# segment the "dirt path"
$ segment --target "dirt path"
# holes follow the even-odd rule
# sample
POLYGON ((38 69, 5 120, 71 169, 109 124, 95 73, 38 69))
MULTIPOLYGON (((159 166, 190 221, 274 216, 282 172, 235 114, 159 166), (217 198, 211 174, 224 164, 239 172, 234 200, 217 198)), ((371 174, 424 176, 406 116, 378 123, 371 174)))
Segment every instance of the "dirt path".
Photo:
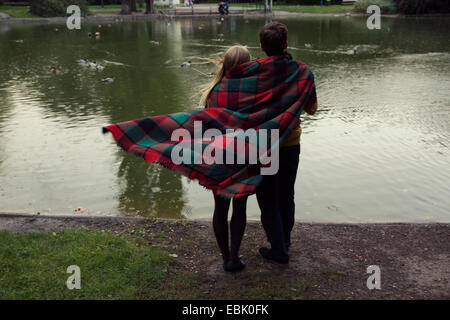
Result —
POLYGON ((309 224, 297 223, 294 229, 290 267, 283 269, 264 262, 257 252, 258 248, 266 243, 264 234, 259 223, 249 222, 243 242, 241 253, 247 264, 246 270, 236 274, 225 274, 221 268, 221 261, 209 221, 168 220, 118 217, 66 217, 15 215, 0 214, 0 229, 15 232, 43 231, 76 227, 91 229, 110 230, 116 233, 127 233, 144 238, 151 245, 157 246, 177 255, 176 272, 171 276, 180 278, 186 287, 181 287, 179 298, 198 299, 243 298, 257 298, 270 299, 274 298, 349 299, 450 299, 450 224, 359 224, 355 225, 309 224), (369 290, 366 285, 367 275, 366 268, 370 265, 378 265, 381 270, 381 290, 369 290))

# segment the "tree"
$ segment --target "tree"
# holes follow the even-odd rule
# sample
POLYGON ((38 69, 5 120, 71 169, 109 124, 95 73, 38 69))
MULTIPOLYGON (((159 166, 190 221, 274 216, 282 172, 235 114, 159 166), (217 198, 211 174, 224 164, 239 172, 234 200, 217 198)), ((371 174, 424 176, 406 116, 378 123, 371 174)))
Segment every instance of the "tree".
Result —
POLYGON ((128 4, 128 0, 123 0, 121 1, 122 7, 121 14, 130 14, 129 6, 128 4))
POLYGON ((136 1, 137 0, 129 0, 130 4, 130 11, 133 12, 137 12, 136 1))
POLYGON ((148 14, 152 14, 154 9, 154 0, 145 0, 146 5, 146 9, 145 13, 148 14))
POLYGON ((122 9, 121 14, 129 14, 132 12, 137 12, 136 1, 137 0, 122 0, 122 9))

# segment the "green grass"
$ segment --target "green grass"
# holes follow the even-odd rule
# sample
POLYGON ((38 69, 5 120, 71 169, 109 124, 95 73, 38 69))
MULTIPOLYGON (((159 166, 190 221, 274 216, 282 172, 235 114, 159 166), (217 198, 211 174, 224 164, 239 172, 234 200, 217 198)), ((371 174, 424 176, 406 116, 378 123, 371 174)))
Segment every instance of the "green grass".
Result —
POLYGON ((167 253, 149 246, 128 236, 117 236, 110 232, 90 231, 79 229, 73 229, 46 233, 26 233, 16 234, 0 231, 0 299, 144 299, 159 298, 160 289, 166 278, 167 272, 171 259, 167 253), (66 273, 67 267, 71 265, 78 265, 81 270, 81 289, 69 290, 66 285, 66 281, 71 274, 66 273))
MULTIPOLYGON (((354 6, 352 5, 332 5, 328 6, 310 5, 274 5, 272 10, 277 10, 290 12, 309 13, 329 13, 348 12, 352 11, 354 6)), ((237 7, 246 7, 253 8, 256 6, 253 4, 230 4, 230 6, 237 7)), ((258 7, 261 7, 260 3, 258 7)))
MULTIPOLYGON (((89 6, 89 11, 92 12, 106 12, 113 11, 118 12, 116 11, 121 11, 121 5, 105 5, 103 8, 99 5, 91 5, 93 6, 89 6)), ((139 12, 139 7, 138 10, 139 12)))
MULTIPOLYGON (((103 8, 99 5, 93 5, 89 6, 89 11, 92 12, 120 12, 121 10, 121 5, 105 5, 103 8)), ((159 6, 155 6, 154 9, 157 10, 163 9, 167 9, 168 7, 159 6)), ((137 11, 139 12, 143 12, 145 10, 145 6, 142 8, 137 7, 137 11)))
POLYGON ((0 12, 7 14, 14 18, 36 18, 37 16, 29 12, 29 7, 27 6, 10 6, 0 5, 0 12))
MULTIPOLYGON (((234 275, 232 280, 218 267, 218 281, 205 273, 211 268, 202 269, 199 273, 194 272, 178 257, 171 257, 168 252, 180 254, 194 246, 187 238, 175 246, 166 244, 167 235, 162 232, 149 233, 144 229, 131 229, 119 232, 88 231, 83 229, 69 229, 52 232, 16 233, 0 231, 0 300, 21 299, 31 300, 40 299, 217 299, 310 299, 312 283, 307 279, 268 270, 263 271, 251 270, 234 275), (78 265, 81 271, 81 289, 68 290, 66 283, 71 274, 66 272, 67 266, 78 265)), ((209 256, 196 263, 210 265, 218 263, 214 256, 209 256)), ((334 271, 325 271, 334 275, 334 271)))
MULTIPOLYGON (((0 11, 9 15, 14 18, 37 18, 39 17, 29 12, 29 6, 10 6, 0 5, 0 11)), ((103 9, 99 4, 95 6, 89 6, 89 11, 92 13, 97 13, 101 12, 112 13, 121 12, 121 5, 105 5, 103 9)), ((137 11, 139 12, 143 12, 145 8, 139 8, 138 6, 137 11)), ((163 9, 164 7, 155 6, 155 10, 163 9)))
POLYGON ((360 0, 358 1, 357 1, 354 7, 354 11, 356 12, 365 14, 367 11, 367 7, 371 5, 376 5, 380 7, 382 13, 393 14, 397 12, 396 6, 394 2, 389 0, 360 0))

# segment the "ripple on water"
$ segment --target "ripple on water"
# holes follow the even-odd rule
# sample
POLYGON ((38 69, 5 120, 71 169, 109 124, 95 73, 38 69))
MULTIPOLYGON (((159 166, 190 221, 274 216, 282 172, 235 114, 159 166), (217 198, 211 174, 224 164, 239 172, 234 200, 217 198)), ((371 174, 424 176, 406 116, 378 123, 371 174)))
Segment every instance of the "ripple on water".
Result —
MULTIPOLYGON (((255 57, 261 55, 255 36, 263 20, 249 21, 235 19, 217 26, 216 21, 172 21, 170 28, 162 21, 114 25, 103 32, 101 40, 89 39, 85 34, 64 32, 49 33, 45 26, 12 27, 0 34, 0 54, 0 130, 0 210, 70 213, 80 206, 88 214, 122 214, 137 213, 178 217, 183 214, 193 218, 210 218, 213 204, 211 193, 186 179, 127 155, 116 147, 110 136, 102 136, 100 129, 103 125, 153 115, 193 109, 197 104, 196 90, 209 81, 203 74, 214 70, 214 66, 200 65, 197 70, 187 68, 181 71, 178 63, 190 58, 210 58, 222 54, 230 44, 245 43, 255 57), (105 62, 104 72, 93 72, 76 64, 76 60, 85 57, 105 62), (106 77, 116 77, 114 83, 105 86, 100 80, 106 77), (51 73, 50 65, 62 65, 59 73, 51 73), (149 40, 161 42, 159 46, 148 45, 149 40), (211 44, 211 39, 219 38, 224 42, 211 44), (26 39, 21 46, 11 40, 26 39)), ((411 25, 408 19, 389 21, 389 32, 374 33, 365 29, 365 19, 287 19, 290 35, 290 53, 306 62, 315 73, 320 111, 314 116, 302 116, 302 153, 296 188, 296 218, 302 221, 331 222, 450 221, 449 181, 450 113, 450 49, 448 45, 448 21, 443 19, 438 26, 430 20, 411 25), (313 48, 305 48, 304 43, 311 43, 313 48)), ((259 212, 255 199, 250 197, 248 218, 259 219, 259 212)), ((86 31, 92 32, 96 26, 87 24, 86 31)))

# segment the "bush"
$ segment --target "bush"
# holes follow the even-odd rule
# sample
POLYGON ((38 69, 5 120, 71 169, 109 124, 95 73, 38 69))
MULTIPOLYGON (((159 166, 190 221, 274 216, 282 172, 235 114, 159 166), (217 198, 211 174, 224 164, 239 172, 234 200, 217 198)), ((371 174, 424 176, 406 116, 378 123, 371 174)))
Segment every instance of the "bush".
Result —
POLYGON ((367 13, 367 7, 371 5, 376 5, 380 7, 381 11, 381 13, 387 14, 391 14, 396 13, 397 9, 395 3, 389 0, 358 0, 355 4, 354 11, 362 13, 367 13))
POLYGON ((30 0, 30 12, 37 15, 42 17, 46 17, 67 16, 67 7, 71 5, 78 5, 80 8, 83 16, 87 15, 88 11, 88 7, 87 0, 30 0))
POLYGON ((405 14, 414 14, 435 13, 450 13, 450 1, 446 0, 396 0, 398 11, 405 14))

